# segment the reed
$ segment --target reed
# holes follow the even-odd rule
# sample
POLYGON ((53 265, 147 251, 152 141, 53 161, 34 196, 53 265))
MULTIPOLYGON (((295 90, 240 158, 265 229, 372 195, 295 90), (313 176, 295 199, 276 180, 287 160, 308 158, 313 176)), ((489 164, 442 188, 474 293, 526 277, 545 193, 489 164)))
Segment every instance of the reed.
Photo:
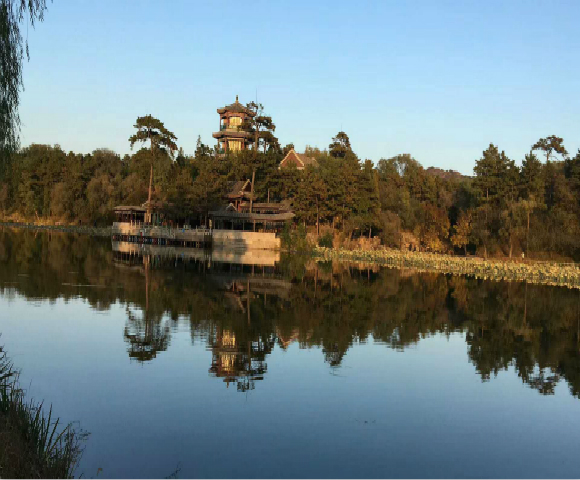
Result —
POLYGON ((32 400, 26 401, 24 393, 18 383, 18 374, 1 346, 0 349, 0 446, 0 478, 73 478, 82 454, 81 445, 87 434, 77 431, 72 424, 61 427, 59 419, 53 419, 51 406, 47 411, 42 402, 38 404, 32 400))

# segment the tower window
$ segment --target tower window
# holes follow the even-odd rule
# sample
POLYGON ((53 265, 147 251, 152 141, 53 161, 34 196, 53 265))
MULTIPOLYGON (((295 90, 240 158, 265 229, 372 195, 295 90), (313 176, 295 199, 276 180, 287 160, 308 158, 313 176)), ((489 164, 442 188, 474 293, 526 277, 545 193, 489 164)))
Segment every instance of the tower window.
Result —
POLYGON ((240 117, 230 117, 229 121, 229 125, 232 127, 240 127, 242 124, 242 118, 240 117))

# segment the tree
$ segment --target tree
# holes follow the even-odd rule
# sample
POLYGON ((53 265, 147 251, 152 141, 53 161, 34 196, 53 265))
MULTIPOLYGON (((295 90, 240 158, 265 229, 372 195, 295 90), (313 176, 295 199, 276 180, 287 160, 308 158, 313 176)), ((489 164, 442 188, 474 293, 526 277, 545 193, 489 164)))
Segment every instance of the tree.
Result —
POLYGON ((503 151, 500 153, 496 145, 490 144, 487 150, 484 151, 481 159, 477 160, 474 168, 474 172, 476 176, 474 182, 475 186, 479 189, 486 203, 492 202, 496 198, 502 194, 502 188, 505 174, 508 168, 509 160, 503 151))
POLYGON ((415 234, 420 240, 427 251, 438 252, 443 252, 445 248, 444 240, 448 237, 450 225, 447 213, 442 209, 427 203, 422 204, 422 221, 415 229, 415 234))
POLYGON ((299 188, 295 203, 297 214, 306 221, 315 221, 318 236, 320 232, 320 219, 327 213, 325 200, 328 194, 328 188, 320 174, 316 169, 309 165, 304 172, 304 178, 299 188))
POLYGON ((291 150, 295 148, 295 147, 293 143, 290 143, 283 147, 282 151, 282 155, 286 156, 290 151, 291 150))
POLYGON ((135 126, 137 132, 128 139, 132 149, 136 142, 140 142, 144 143, 150 141, 151 162, 150 165, 150 178, 148 194, 147 209, 147 221, 151 223, 151 201, 153 177, 153 162, 158 151, 166 152, 172 157, 177 148, 176 142, 177 138, 174 134, 165 128, 164 123, 150 115, 142 117, 138 117, 135 126))
POLYGON ((542 170, 542 164, 531 151, 530 154, 526 155, 522 163, 521 173, 522 193, 521 205, 526 214, 526 254, 529 255, 529 242, 530 220, 531 215, 536 209, 544 207, 544 176, 542 170))
POLYGON ((247 103, 247 109, 254 113, 254 116, 246 116, 242 129, 252 134, 254 138, 254 151, 257 153, 261 144, 266 145, 271 145, 278 144, 277 139, 272 135, 276 128, 276 127, 272 120, 272 117, 264 114, 264 105, 254 102, 247 103))
POLYGON ((264 114, 264 106, 255 102, 251 102, 247 104, 247 109, 253 112, 254 116, 246 116, 242 129, 250 133, 254 136, 253 162, 252 177, 252 182, 250 202, 250 213, 253 209, 254 188, 256 168, 258 167, 258 150, 261 142, 264 146, 264 151, 266 151, 266 144, 276 151, 281 150, 277 139, 273 134, 276 128, 271 117, 264 114))
POLYGON ((36 20, 42 21, 46 7, 46 0, 0 0, 0 140, 0 175, 4 158, 18 147, 18 132, 20 124, 18 109, 20 97, 20 90, 23 86, 22 75, 22 62, 25 54, 29 58, 28 43, 24 41, 20 29, 27 19, 34 28, 36 20))
POLYGON ((469 243, 469 238, 471 234, 471 228, 472 216, 470 210, 465 212, 461 212, 457 224, 453 228, 453 233, 451 237, 451 241, 454 246, 464 249, 465 255, 467 255, 467 246, 469 243))
POLYGON ((203 159, 197 161, 199 172, 193 183, 191 188, 192 196, 192 205, 196 205, 202 217, 202 221, 205 226, 208 226, 208 213, 211 207, 219 203, 224 193, 226 186, 226 178, 223 172, 219 171, 220 164, 209 159, 203 159))
POLYGON ((548 163, 553 152, 554 153, 558 154, 565 158, 569 155, 563 144, 563 139, 554 135, 539 139, 532 147, 532 150, 541 150, 545 153, 546 157, 546 163, 548 163))
POLYGON ((332 142, 329 146, 329 151, 330 155, 336 158, 346 158, 347 154, 352 152, 350 141, 348 136, 345 132, 341 131, 332 139, 332 142))

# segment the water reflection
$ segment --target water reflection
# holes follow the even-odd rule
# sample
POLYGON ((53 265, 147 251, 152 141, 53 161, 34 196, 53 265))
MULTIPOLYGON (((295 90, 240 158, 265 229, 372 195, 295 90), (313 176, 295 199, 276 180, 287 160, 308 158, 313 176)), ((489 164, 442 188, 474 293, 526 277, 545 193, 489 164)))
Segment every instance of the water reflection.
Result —
POLYGON ((295 343, 301 348, 319 348, 328 367, 339 368, 353 344, 371 341, 401 351, 432 335, 464 333, 468 357, 483 382, 512 367, 524 383, 544 395, 553 394, 556 384, 564 380, 577 398, 580 394, 580 291, 562 288, 502 282, 488 282, 474 279, 383 268, 360 264, 321 263, 311 259, 266 252, 247 254, 153 247, 142 248, 127 244, 112 244, 105 240, 62 234, 39 234, 2 229, 0 233, 0 292, 5 299, 17 293, 29 299, 85 299, 97 310, 106 311, 117 302, 125 306, 126 321, 123 333, 129 358, 149 363, 171 347, 171 332, 179 326, 189 328, 192 340, 202 338, 211 354, 211 363, 207 366, 209 374, 240 391, 257 388, 257 382, 268 378, 268 357, 275 348, 288 349, 295 343))

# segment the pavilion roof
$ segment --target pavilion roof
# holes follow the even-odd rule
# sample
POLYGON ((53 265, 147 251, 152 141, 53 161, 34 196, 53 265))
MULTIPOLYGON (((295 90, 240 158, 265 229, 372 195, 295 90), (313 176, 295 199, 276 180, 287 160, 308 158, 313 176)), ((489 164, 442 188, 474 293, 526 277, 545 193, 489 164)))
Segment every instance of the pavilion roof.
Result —
POLYGON ((251 182, 248 178, 248 180, 243 180, 231 182, 230 181, 228 185, 229 189, 226 195, 229 198, 236 197, 251 196, 251 182))
POLYGON ((315 167, 319 165, 318 164, 317 160, 313 157, 308 156, 304 153, 300 154, 293 149, 291 149, 280 163, 280 167, 284 167, 288 164, 294 163, 299 169, 305 168, 306 166, 311 165, 315 167))
POLYGON ((247 115, 253 117, 256 113, 246 107, 238 101, 238 97, 236 94, 236 101, 233 103, 222 108, 217 108, 217 112, 221 114, 228 112, 240 113, 244 113, 247 115))

